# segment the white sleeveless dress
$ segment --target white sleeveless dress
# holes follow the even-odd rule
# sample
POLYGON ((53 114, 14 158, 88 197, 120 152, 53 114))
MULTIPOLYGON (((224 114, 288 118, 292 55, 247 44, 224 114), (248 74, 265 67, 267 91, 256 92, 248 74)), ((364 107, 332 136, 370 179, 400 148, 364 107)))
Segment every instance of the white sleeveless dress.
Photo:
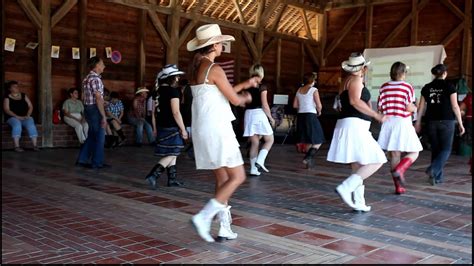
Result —
POLYGON ((193 98, 192 107, 192 132, 196 166, 197 169, 205 169, 212 170, 224 167, 232 168, 244 164, 236 136, 231 123, 236 118, 233 114, 228 100, 220 91, 215 84, 207 84, 210 65, 205 77, 205 83, 191 86, 193 98))

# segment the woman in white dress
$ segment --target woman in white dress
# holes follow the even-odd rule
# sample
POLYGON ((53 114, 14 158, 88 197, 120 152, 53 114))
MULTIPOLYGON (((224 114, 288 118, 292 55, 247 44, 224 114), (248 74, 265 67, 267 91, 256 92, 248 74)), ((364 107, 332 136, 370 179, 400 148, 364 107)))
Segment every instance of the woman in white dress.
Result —
POLYGON ((223 48, 222 42, 235 40, 233 36, 221 34, 221 30, 217 24, 208 24, 200 27, 196 30, 196 37, 187 43, 187 51, 197 51, 193 68, 191 82, 191 88, 193 96, 192 111, 192 132, 195 155, 196 168, 213 170, 216 178, 216 184, 215 197, 210 200, 199 213, 193 216, 192 223, 200 237, 209 242, 215 242, 210 233, 210 229, 213 217, 217 214, 220 222, 220 227, 217 240, 234 239, 238 236, 230 228, 231 221, 230 208, 228 201, 232 194, 246 179, 242 156, 239 147, 231 122, 235 119, 228 102, 236 106, 242 106, 252 100, 248 92, 237 94, 241 90, 257 86, 261 79, 258 77, 254 77, 233 87, 229 82, 223 69, 218 65, 214 63, 214 59, 220 56, 223 48))
MULTIPOLYGON (((262 171, 269 172, 269 171, 264 164, 267 156, 274 142, 273 129, 275 122, 271 114, 271 113, 267 98, 267 86, 263 84, 259 84, 257 87, 246 90, 251 94, 252 98, 251 103, 247 104, 244 119, 244 137, 249 137, 251 144, 249 155, 250 155, 250 175, 260 176, 262 171), (260 140, 263 137, 264 143, 261 150, 259 152, 260 140)), ((263 80, 264 74, 264 68, 259 64, 253 64, 249 71, 250 77, 259 77, 263 80)))
POLYGON ((363 180, 369 177, 379 169, 387 160, 384 153, 369 131, 371 120, 373 118, 380 122, 384 122, 388 117, 375 111, 369 106, 370 98, 370 91, 363 85, 364 67, 370 63, 360 53, 352 53, 348 60, 342 63, 342 69, 351 74, 344 80, 344 89, 340 96, 341 104, 341 108, 340 117, 337 121, 328 153, 327 158, 328 161, 337 163, 350 164, 352 169, 352 174, 339 185, 337 186, 336 191, 346 204, 356 211, 368 212, 372 208, 365 204, 363 180))
POLYGON ((423 149, 412 123, 412 113, 416 110, 413 87, 405 81, 407 70, 407 66, 401 62, 395 62, 391 67, 390 73, 391 81, 386 82, 381 86, 378 101, 378 108, 380 112, 391 117, 382 125, 379 135, 378 142, 382 149, 389 152, 392 176, 395 187, 395 194, 402 194, 406 192, 404 185, 405 181, 404 173, 418 157, 420 151, 423 149), (401 152, 407 152, 406 156, 401 159, 401 152))

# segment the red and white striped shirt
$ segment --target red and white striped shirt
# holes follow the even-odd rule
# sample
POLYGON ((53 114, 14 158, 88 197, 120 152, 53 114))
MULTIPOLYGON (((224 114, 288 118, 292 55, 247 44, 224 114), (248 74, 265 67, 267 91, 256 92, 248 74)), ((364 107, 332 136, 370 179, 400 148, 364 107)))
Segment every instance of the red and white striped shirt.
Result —
POLYGON ((380 94, 378 100, 378 108, 383 114, 388 115, 403 117, 411 117, 411 112, 406 111, 407 105, 415 101, 414 90, 411 85, 404 81, 390 81, 383 84, 380 89, 380 94))

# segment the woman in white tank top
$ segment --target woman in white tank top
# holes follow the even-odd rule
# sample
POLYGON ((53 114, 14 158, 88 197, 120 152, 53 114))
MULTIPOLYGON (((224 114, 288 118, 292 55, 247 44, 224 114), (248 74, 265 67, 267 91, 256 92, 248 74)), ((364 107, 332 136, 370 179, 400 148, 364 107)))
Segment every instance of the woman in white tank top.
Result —
POLYGON ((298 109, 297 122, 297 143, 302 143, 307 145, 309 149, 308 149, 303 161, 307 168, 311 168, 313 165, 313 159, 325 139, 323 131, 317 116, 321 115, 322 106, 317 88, 314 87, 317 76, 316 73, 306 73, 303 78, 304 86, 299 88, 294 99, 293 106, 294 108, 298 109))

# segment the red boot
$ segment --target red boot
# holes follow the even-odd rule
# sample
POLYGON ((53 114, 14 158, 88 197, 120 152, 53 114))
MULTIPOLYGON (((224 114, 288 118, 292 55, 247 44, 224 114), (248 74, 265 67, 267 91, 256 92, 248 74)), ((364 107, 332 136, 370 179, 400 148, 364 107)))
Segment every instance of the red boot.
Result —
POLYGON ((405 185, 406 183, 406 181, 404 175, 405 171, 411 166, 413 162, 412 159, 406 157, 401 160, 392 173, 394 177, 398 178, 401 184, 405 185))
POLYGON ((395 194, 399 194, 398 195, 403 194, 407 191, 406 190, 400 183, 398 178, 393 175, 394 173, 393 171, 392 173, 392 177, 395 187, 395 194))

